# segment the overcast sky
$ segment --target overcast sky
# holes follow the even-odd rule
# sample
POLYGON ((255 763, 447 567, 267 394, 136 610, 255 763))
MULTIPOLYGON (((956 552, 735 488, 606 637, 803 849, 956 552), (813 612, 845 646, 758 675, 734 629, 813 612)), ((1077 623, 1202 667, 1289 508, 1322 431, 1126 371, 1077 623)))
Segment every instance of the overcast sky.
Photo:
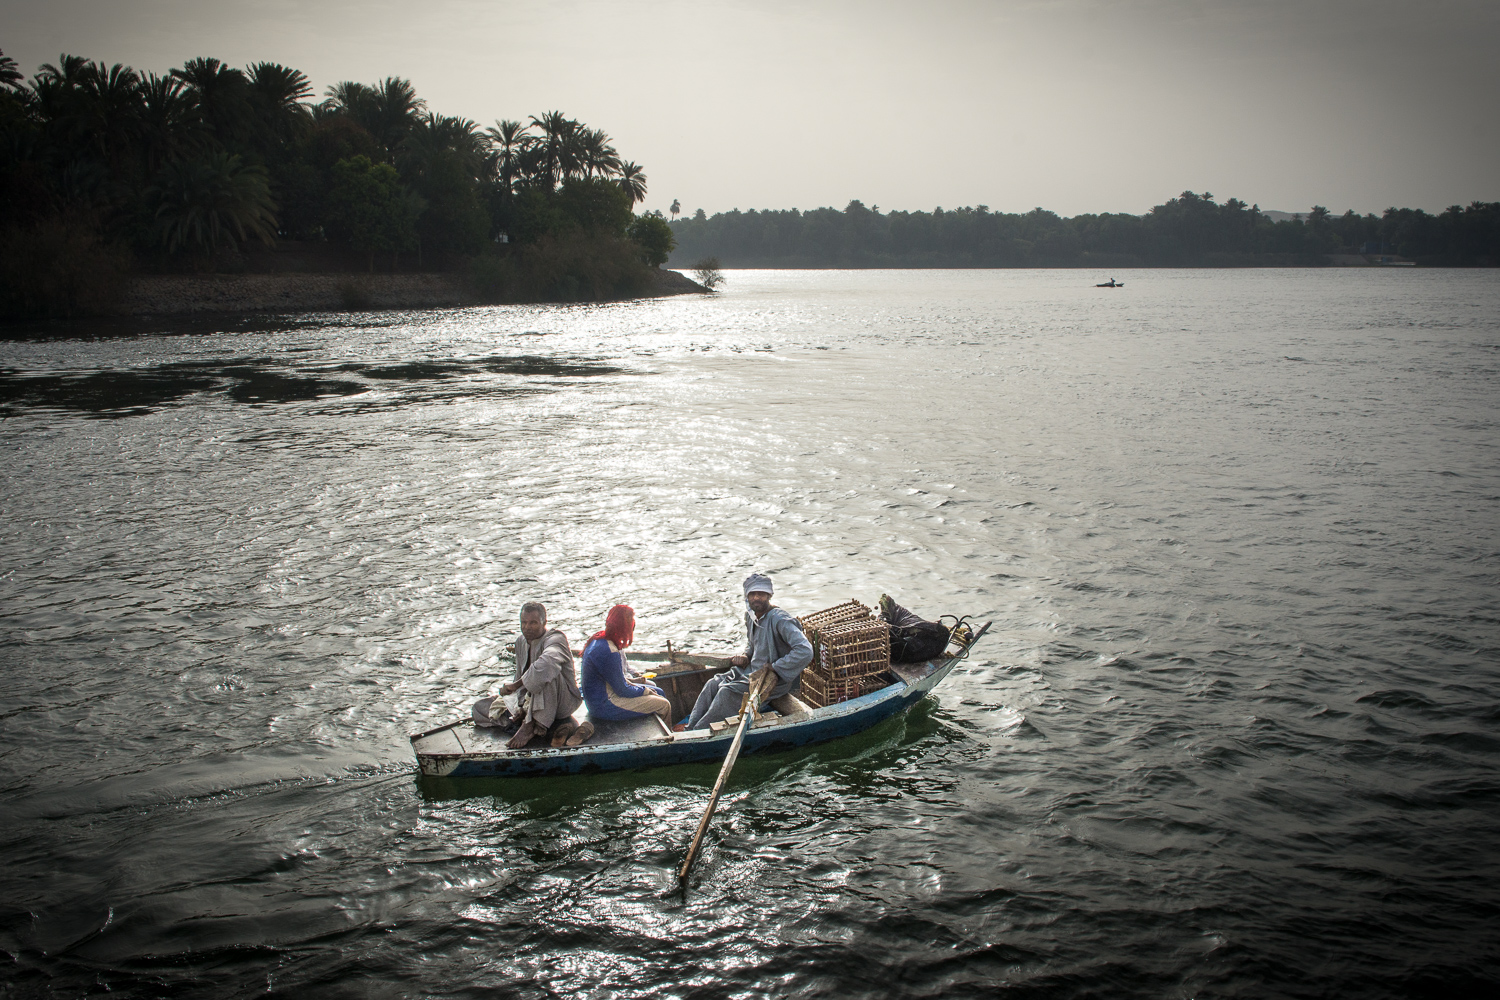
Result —
POLYGON ((829 0, 742 0, 399 0, 0 0, 0 47, 28 73, 64 52, 162 72, 198 55, 238 65, 265 59, 307 72, 320 93, 335 81, 407 77, 435 110, 487 124, 559 109, 611 134, 621 154, 644 165, 650 183, 646 207, 665 209, 675 197, 686 209, 843 207, 852 197, 888 210, 986 204, 997 211, 1140 212, 1186 189, 1245 199, 1267 209, 1305 211, 1312 205, 1378 212, 1391 205, 1440 210, 1453 203, 1500 199, 1500 74, 1500 4, 1490 0, 1203 0, 829 0))

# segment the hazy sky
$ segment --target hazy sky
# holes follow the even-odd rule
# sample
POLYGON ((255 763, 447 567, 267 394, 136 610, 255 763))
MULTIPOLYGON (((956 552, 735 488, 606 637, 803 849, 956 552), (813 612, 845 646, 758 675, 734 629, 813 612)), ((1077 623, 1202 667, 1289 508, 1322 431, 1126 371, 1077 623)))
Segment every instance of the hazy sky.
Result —
POLYGON ((611 134, 622 155, 646 167, 649 207, 665 209, 675 197, 687 209, 843 207, 852 197, 891 210, 986 204, 998 211, 1139 212, 1186 189, 1258 203, 1264 209, 1380 211, 1391 204, 1437 211, 1453 203, 1500 199, 1500 54, 1500 4, 1490 0, 1204 0, 939 0, 802 2, 685 0, 363 0, 0 0, 0 47, 28 73, 65 52, 162 72, 198 55, 238 65, 267 59, 306 71, 320 92, 338 80, 407 76, 435 110, 490 123, 559 109, 611 134))

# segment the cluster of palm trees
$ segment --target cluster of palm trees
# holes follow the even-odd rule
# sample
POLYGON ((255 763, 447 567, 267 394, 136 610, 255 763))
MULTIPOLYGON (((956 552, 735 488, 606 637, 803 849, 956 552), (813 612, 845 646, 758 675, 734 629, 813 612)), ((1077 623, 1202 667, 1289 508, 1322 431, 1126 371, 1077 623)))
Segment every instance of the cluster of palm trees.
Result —
POLYGON ((305 73, 268 61, 237 69, 210 58, 193 59, 161 76, 66 54, 26 80, 12 60, 0 54, 0 213, 15 226, 47 216, 83 217, 112 240, 138 248, 207 254, 248 239, 347 239, 349 193, 336 190, 335 164, 358 159, 394 170, 400 211, 408 213, 415 237, 430 248, 471 253, 508 224, 516 202, 529 191, 550 196, 568 184, 611 184, 634 205, 646 195, 646 176, 639 165, 622 159, 608 135, 554 110, 521 122, 501 119, 491 128, 430 110, 408 80, 392 76, 374 85, 346 81, 335 84, 318 100, 305 73))
POLYGON ((365 128, 392 163, 424 163, 440 153, 458 153, 478 176, 509 193, 532 187, 553 190, 570 180, 603 178, 616 180, 634 204, 646 196, 646 177, 639 164, 621 159, 609 135, 554 110, 533 118, 526 124, 513 120, 497 120, 494 126, 483 130, 472 120, 433 114, 406 79, 391 77, 374 86, 347 81, 329 87, 324 101, 310 107, 315 121, 342 114, 365 128))

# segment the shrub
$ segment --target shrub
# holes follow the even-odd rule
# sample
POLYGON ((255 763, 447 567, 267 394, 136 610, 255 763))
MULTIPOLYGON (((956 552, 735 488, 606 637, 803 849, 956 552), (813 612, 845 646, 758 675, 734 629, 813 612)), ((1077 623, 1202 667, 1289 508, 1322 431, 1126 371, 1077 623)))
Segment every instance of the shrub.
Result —
POLYGON ((474 259, 469 268, 468 277, 472 292, 484 302, 563 301, 603 301, 641 293, 651 286, 651 272, 641 261, 638 247, 630 241, 610 236, 574 232, 561 235, 547 235, 505 257, 489 256, 474 259))
POLYGON ((693 266, 692 271, 698 282, 711 291, 724 282, 725 278, 720 269, 720 260, 715 256, 710 256, 699 261, 693 266))
POLYGON ((470 260, 466 277, 471 291, 479 300, 489 303, 497 303, 521 301, 523 297, 519 293, 519 277, 515 256, 505 256, 481 255, 470 260))
POLYGON ((30 227, 10 227, 0 232, 0 318, 66 318, 115 312, 124 293, 131 263, 128 252, 104 242, 94 227, 83 220, 66 216, 53 216, 30 227))
POLYGON ((148 203, 154 206, 153 220, 156 229, 169 254, 185 248, 206 259, 222 247, 234 247, 251 237, 271 245, 276 232, 275 205, 270 196, 267 173, 261 165, 244 165, 239 156, 221 152, 200 160, 168 163, 161 171, 152 187, 145 192, 148 203))
POLYGON ((634 219, 628 230, 628 236, 637 246, 644 262, 653 267, 658 267, 667 261, 676 245, 676 241, 669 225, 659 212, 648 212, 634 219))
POLYGON ((556 195, 557 207, 572 223, 585 232, 618 237, 624 236, 632 223, 633 216, 630 198, 617 183, 601 178, 569 179, 556 195))
POLYGON ((416 246, 416 219, 425 206, 401 182, 395 169, 389 165, 372 163, 368 157, 357 156, 335 163, 332 172, 332 185, 329 196, 329 221, 335 233, 367 254, 369 270, 374 271, 374 256, 377 251, 396 253, 416 246))

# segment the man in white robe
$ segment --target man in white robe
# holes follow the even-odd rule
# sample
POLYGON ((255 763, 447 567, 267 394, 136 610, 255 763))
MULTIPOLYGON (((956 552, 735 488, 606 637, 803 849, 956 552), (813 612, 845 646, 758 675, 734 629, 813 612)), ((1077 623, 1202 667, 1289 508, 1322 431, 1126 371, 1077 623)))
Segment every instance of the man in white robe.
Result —
POLYGON ((573 655, 566 636, 559 630, 546 627, 546 608, 538 602, 528 602, 521 608, 521 634, 515 641, 515 680, 500 687, 497 697, 480 700, 474 707, 474 720, 478 725, 503 726, 508 721, 503 713, 490 714, 504 697, 522 691, 519 729, 507 745, 512 749, 521 749, 538 736, 546 736, 555 725, 576 725, 571 716, 584 703, 577 682, 573 655))

